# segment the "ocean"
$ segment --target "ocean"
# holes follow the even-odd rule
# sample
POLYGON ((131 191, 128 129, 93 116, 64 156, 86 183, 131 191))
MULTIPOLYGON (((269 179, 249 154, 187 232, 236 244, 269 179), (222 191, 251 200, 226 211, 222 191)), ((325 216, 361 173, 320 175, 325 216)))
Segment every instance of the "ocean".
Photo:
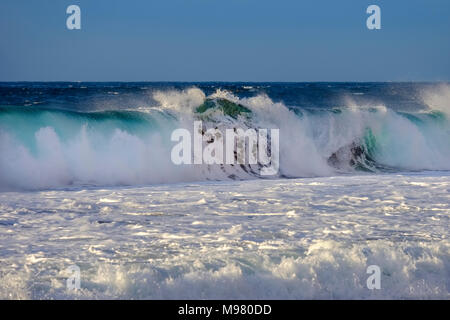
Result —
POLYGON ((162 83, 0 82, 0 298, 47 299, 419 299, 448 299, 450 286, 450 83, 162 83), (208 128, 279 129, 279 161, 277 174, 263 177, 253 165, 207 164, 174 164, 171 157, 175 143, 171 137, 175 129, 184 128, 194 134, 193 122, 199 120, 208 128), (370 289, 368 267, 375 265, 381 270, 380 288, 370 289), (71 276, 71 265, 79 268, 79 289, 68 288, 67 281, 71 276))

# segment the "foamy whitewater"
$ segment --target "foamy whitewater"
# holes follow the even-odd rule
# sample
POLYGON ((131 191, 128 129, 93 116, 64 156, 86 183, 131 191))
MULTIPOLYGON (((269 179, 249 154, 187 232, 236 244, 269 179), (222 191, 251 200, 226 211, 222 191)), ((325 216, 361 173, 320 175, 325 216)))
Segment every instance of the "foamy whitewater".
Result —
POLYGON ((450 86, 446 84, 247 84, 233 83, 163 84, 9 83, 0 86, 0 298, 47 299, 57 298, 196 299, 332 299, 450 298, 450 244, 449 240, 450 190, 450 86), (195 120, 201 120, 206 128, 275 128, 280 130, 280 170, 275 177, 262 177, 246 165, 174 165, 171 160, 171 134, 174 129, 185 128, 192 131, 195 120), (369 290, 366 284, 370 264, 381 268, 381 290, 369 290), (67 289, 68 269, 73 264, 81 269, 81 290, 67 289))

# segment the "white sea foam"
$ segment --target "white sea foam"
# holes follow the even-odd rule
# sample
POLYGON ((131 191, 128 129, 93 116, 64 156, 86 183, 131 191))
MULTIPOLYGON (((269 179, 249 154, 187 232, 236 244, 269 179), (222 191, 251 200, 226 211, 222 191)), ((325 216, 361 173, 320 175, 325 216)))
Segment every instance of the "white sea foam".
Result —
POLYGON ((445 113, 450 116, 450 84, 441 84, 430 89, 424 90, 422 93, 422 98, 425 104, 428 105, 431 110, 437 110, 445 113))
POLYGON ((178 184, 138 188, 123 188, 15 193, 0 193, 0 298, 49 298, 204 299, 332 299, 449 298, 450 247, 448 229, 450 213, 450 175, 441 172, 436 174, 350 176, 280 180, 178 184), (74 264, 81 268, 81 290, 71 291, 66 289, 67 267, 74 264), (368 265, 379 265, 381 272, 381 290, 369 290, 366 285, 368 265))
POLYGON ((165 109, 174 110, 180 113, 188 113, 192 114, 195 107, 197 107, 203 103, 206 97, 203 91, 196 87, 180 91, 173 90, 169 91, 158 91, 153 94, 153 98, 159 103, 161 107, 165 109))

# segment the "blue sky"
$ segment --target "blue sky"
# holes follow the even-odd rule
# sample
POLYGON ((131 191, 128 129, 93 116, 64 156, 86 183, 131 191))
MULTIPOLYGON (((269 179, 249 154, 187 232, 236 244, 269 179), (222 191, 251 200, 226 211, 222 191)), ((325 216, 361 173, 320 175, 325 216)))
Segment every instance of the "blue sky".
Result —
POLYGON ((265 81, 450 81, 450 0, 399 0, 391 1, 369 0, 293 0, 120 0, 44 0, 36 1, 14 0, 0 0, 0 81, 265 81), (81 7, 82 29, 70 31, 66 27, 66 8, 73 3, 81 7), (371 31, 366 28, 366 8, 372 4, 380 5, 382 29, 371 31))

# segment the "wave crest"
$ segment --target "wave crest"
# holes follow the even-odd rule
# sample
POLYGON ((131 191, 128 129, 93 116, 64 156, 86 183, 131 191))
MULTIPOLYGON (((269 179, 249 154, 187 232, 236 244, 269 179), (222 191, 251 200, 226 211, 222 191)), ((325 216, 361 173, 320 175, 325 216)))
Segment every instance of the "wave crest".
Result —
MULTIPOLYGON (((332 175, 340 172, 396 170, 450 170, 450 135, 448 114, 424 113, 401 113, 384 107, 372 108, 354 106, 331 109, 306 110, 296 107, 288 107, 280 102, 275 102, 266 95, 260 94, 252 97, 240 98, 225 90, 218 90, 209 96, 196 87, 179 91, 159 91, 153 94, 160 107, 145 112, 122 110, 82 113, 68 111, 21 108, 0 108, 0 189, 21 188, 37 189, 75 185, 134 185, 199 180, 245 179, 257 177, 243 168, 226 168, 218 166, 174 166, 170 159, 170 151, 173 146, 169 136, 173 129, 183 127, 192 131, 193 121, 202 117, 198 108, 208 101, 216 101, 212 106, 216 110, 206 122, 207 127, 220 125, 226 128, 259 128, 280 130, 280 176, 296 177, 332 175), (224 101, 220 107, 217 101, 224 101)), ((436 109, 447 110, 449 89, 447 85, 438 90, 438 94, 428 96, 429 105, 436 109)))

